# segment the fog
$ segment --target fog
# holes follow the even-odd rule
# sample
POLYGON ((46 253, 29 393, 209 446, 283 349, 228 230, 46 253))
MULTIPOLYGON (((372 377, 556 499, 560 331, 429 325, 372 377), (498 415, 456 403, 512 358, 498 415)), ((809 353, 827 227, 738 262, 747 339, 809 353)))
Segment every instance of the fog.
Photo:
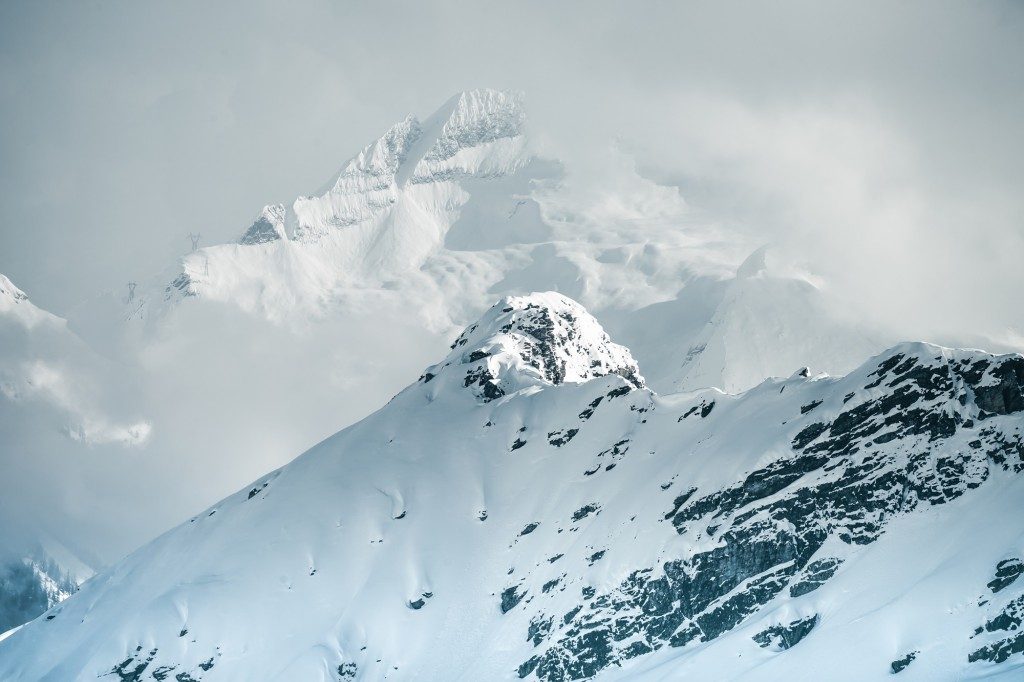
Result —
MULTIPOLYGON (((546 154, 562 160, 574 182, 598 194, 618 182, 615 167, 625 157, 644 175, 674 188, 709 220, 749 235, 753 243, 777 243, 828 280, 836 294, 869 317, 927 339, 987 337, 1012 347, 1024 344, 1024 267, 1024 125, 1024 6, 1018 3, 708 3, 367 3, 39 2, 0 4, 0 268, 41 307, 68 316, 81 301, 159 272, 190 248, 188 232, 201 233, 204 245, 235 239, 264 205, 315 191, 353 153, 408 113, 428 114, 455 92, 474 87, 511 88, 525 92, 534 142, 546 154)), ((259 378, 269 384, 189 396, 190 385, 149 387, 124 408, 133 415, 170 392, 209 406, 240 399, 236 423, 188 424, 199 409, 158 408, 175 430, 155 431, 145 467, 137 449, 98 444, 85 457, 65 455, 55 436, 51 450, 6 440, 0 459, 8 480, 20 482, 1 504, 0 534, 13 534, 46 493, 62 500, 49 524, 76 517, 82 524, 64 529, 109 558, 180 518, 181 508, 148 501, 155 493, 137 487, 137 477, 188 475, 197 482, 188 503, 215 499, 330 433, 320 428, 339 399, 324 396, 323 413, 281 412, 280 443, 245 443, 235 438, 263 394, 303 390, 302 372, 292 374, 259 378), (90 516, 115 517, 124 513, 123 538, 99 537, 90 516), (216 448, 230 450, 218 461, 187 454, 216 448), (181 442, 161 442, 166 433, 190 433, 181 442), (89 494, 98 489, 123 491, 119 496, 89 494), (52 459, 22 457, 46 449, 52 459), (237 469, 250 445, 255 455, 237 469)), ((199 349, 154 348, 147 363, 219 363, 199 349)), ((387 376, 377 396, 361 396, 346 418, 367 412, 412 377, 387 376)), ((387 352, 416 352, 419 367, 441 356, 412 332, 387 352)), ((338 374, 392 371, 385 359, 367 365, 337 357, 338 374)), ((367 343, 380 344, 361 323, 351 321, 367 343)), ((245 321, 228 343, 247 344, 245 321)), ((283 334, 259 342, 288 348, 283 334)), ((23 417, 2 403, 7 424, 23 417)), ((300 356, 281 366, 303 368, 300 356)), ((327 337, 315 345, 329 355, 327 337)))

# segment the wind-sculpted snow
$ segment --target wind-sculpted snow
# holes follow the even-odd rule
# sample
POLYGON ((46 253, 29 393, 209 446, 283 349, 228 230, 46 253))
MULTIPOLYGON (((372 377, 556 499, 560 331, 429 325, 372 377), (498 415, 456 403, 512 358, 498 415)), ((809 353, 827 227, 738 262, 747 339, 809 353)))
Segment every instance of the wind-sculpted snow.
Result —
POLYGON ((419 121, 411 115, 388 130, 382 137, 365 148, 343 168, 330 188, 322 196, 300 197, 294 202, 293 209, 297 217, 296 240, 311 241, 329 234, 332 229, 343 228, 373 219, 397 202, 400 189, 397 184, 397 175, 413 144, 420 139, 422 132, 419 121))
POLYGON ((0 643, 0 678, 7 680, 385 680, 631 679, 880 680, 897 673, 914 680, 1017 679, 1024 668, 1021 646, 1024 467, 1024 358, 906 343, 872 359, 844 378, 815 377, 802 370, 735 396, 711 389, 661 397, 647 389, 627 349, 615 345, 582 307, 556 293, 504 298, 459 337, 448 355, 382 409, 184 523, 86 584, 80 592, 0 643))
MULTIPOLYGON (((451 181, 462 177, 504 175, 517 169, 523 162, 522 128, 525 119, 519 95, 489 90, 462 92, 424 124, 411 115, 388 130, 382 137, 365 148, 343 168, 330 188, 320 196, 297 198, 293 207, 297 222, 296 240, 313 241, 330 234, 332 230, 348 227, 380 217, 407 196, 406 183, 424 184, 451 181)), ((432 196, 407 195, 410 199, 429 212, 443 207, 443 203, 457 199, 432 196)))

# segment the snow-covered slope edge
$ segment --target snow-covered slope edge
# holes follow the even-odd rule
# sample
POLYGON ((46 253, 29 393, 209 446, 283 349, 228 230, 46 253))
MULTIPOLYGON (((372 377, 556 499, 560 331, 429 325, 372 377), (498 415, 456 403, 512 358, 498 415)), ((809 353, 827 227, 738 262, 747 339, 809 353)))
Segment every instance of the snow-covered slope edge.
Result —
POLYGON ((547 294, 504 299, 458 340, 448 356, 382 409, 154 541, 90 582, 76 595, 0 643, 0 678, 14 680, 158 679, 197 680, 273 679, 332 680, 664 679, 841 680, 887 679, 896 669, 904 679, 1019 678, 1024 522, 1016 512, 1024 499, 1024 358, 914 344, 896 346, 840 379, 795 375, 734 396, 712 390, 660 397, 646 389, 627 350, 613 344, 584 310, 559 295, 547 294))

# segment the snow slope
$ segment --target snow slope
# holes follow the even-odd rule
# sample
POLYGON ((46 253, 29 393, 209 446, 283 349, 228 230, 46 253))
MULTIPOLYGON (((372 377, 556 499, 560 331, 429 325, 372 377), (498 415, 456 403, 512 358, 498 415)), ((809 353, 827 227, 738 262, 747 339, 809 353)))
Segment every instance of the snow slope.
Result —
POLYGON ((610 326, 619 338, 626 342, 645 366, 657 368, 652 386, 658 390, 675 392, 714 386, 732 394, 751 388, 770 376, 786 376, 803 365, 835 375, 846 374, 872 355, 896 340, 891 334, 844 313, 842 305, 831 296, 821 281, 780 261, 777 252, 761 246, 744 261, 731 279, 703 278, 689 282, 675 299, 610 319, 610 326))
POLYGON ((80 592, 0 642, 0 678, 7 680, 374 680, 627 679, 888 680, 895 669, 907 680, 1018 679, 1024 672, 1024 638, 1018 629, 1024 594, 1024 522, 1018 512, 1024 499, 1024 358, 918 344, 897 345, 839 379, 799 372, 732 396, 713 389, 663 396, 648 390, 628 350, 612 343, 596 321, 572 300, 552 293, 502 299, 458 338, 446 356, 377 412, 188 520, 84 585, 80 592))

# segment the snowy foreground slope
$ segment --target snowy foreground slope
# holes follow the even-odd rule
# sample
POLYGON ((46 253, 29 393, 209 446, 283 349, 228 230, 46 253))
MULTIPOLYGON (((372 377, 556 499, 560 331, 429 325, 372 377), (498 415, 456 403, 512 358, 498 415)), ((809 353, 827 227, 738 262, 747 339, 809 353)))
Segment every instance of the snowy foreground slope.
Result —
POLYGON ((733 396, 713 390, 664 396, 650 392, 628 350, 612 343, 585 309, 556 293, 503 299, 458 338, 449 355, 375 413, 177 527, 86 583, 78 593, 0 643, 0 680, 375 680, 626 679, 861 680, 898 678, 907 680, 1020 679, 1024 672, 1024 563, 1024 394, 1024 358, 918 344, 897 345, 840 379, 799 372, 733 396))

